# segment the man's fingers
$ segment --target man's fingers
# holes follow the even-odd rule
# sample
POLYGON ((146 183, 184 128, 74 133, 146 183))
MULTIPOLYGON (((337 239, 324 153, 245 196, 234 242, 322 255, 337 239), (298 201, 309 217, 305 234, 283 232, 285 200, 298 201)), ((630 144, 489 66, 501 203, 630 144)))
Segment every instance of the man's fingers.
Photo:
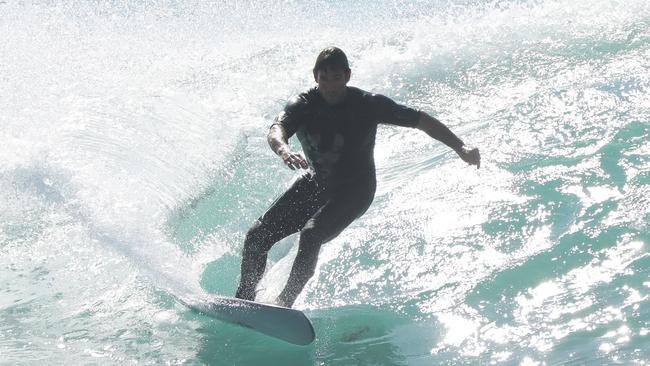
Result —
POLYGON ((308 165, 304 158, 301 155, 297 154, 289 154, 283 159, 285 163, 290 169, 295 170, 299 168, 307 169, 308 165))
POLYGON ((287 160, 286 159, 285 163, 289 169, 290 168, 291 170, 295 170, 295 169, 291 161, 287 160))
POLYGON ((287 166, 288 167, 292 170, 294 170, 296 169, 296 165, 291 155, 288 155, 284 161, 287 166))
POLYGON ((303 169, 307 169, 308 167, 308 165, 304 157, 300 154, 297 155, 297 156, 299 160, 300 164, 300 165, 303 169))
POLYGON ((469 149, 464 149, 462 156, 463 160, 467 162, 468 164, 477 166, 477 169, 480 168, 480 159, 481 161, 479 150, 478 148, 473 148, 471 149, 467 148, 469 149))
POLYGON ((294 168, 299 168, 301 165, 300 160, 294 155, 292 155, 291 158, 291 163, 294 168))
POLYGON ((290 157, 292 165, 296 168, 301 168, 305 169, 307 168, 307 164, 303 157, 299 154, 292 154, 290 157))

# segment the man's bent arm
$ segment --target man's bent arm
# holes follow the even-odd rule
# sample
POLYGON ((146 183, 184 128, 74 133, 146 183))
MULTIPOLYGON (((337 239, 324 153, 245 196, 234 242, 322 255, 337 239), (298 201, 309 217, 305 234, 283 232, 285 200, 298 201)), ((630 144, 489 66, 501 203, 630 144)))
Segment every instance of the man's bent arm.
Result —
POLYGON ((267 140, 271 148, 275 154, 279 155, 288 167, 293 170, 299 168, 308 169, 308 164, 301 154, 291 152, 285 128, 280 124, 273 124, 271 127, 267 136, 267 140))
POLYGON ((426 133, 430 136, 442 142, 451 148, 466 162, 471 165, 477 165, 477 168, 480 167, 480 155, 478 149, 465 145, 462 140, 458 137, 444 124, 426 113, 420 111, 418 124, 416 127, 426 133))
POLYGON ((273 152, 279 155, 286 151, 290 150, 288 143, 288 139, 286 135, 286 132, 283 126, 279 124, 275 124, 271 126, 271 127, 267 136, 267 140, 273 152))

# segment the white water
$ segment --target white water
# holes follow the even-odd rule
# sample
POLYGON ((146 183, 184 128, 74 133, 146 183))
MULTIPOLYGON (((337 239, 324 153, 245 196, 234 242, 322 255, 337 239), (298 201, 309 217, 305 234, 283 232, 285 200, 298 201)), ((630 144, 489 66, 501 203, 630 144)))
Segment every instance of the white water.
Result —
MULTIPOLYGON (((648 362, 647 257, 649 211, 648 160, 650 5, 646 0, 577 2, 559 1, 517 2, 335 2, 141 3, 0 3, 0 228, 0 363, 214 363, 247 364, 245 356, 282 363, 371 364, 489 363, 534 364, 538 362, 639 363, 648 362), (443 145, 407 129, 381 129, 377 145, 379 190, 371 211, 322 250, 319 271, 296 305, 309 311, 320 338, 312 348, 298 350, 192 315, 169 294, 230 293, 236 278, 241 241, 248 226, 284 188, 294 175, 284 170, 265 144, 266 127, 288 98, 312 85, 310 69, 319 50, 332 44, 345 49, 353 65, 352 85, 384 94, 436 115, 467 141, 480 147, 485 160, 480 171, 466 168, 443 145)), ((280 289, 291 262, 294 237, 275 248, 261 297, 270 298, 280 289)))

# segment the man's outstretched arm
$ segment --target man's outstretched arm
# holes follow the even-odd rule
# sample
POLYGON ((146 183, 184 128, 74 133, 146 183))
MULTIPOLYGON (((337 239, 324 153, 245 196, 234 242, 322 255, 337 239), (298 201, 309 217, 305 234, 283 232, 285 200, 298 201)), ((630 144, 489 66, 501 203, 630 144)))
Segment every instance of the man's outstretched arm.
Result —
POLYGON ((475 165, 480 169, 480 154, 478 149, 464 144, 462 140, 455 135, 449 128, 435 118, 423 112, 420 112, 417 128, 423 131, 433 138, 434 138, 442 142, 454 150, 459 156, 464 161, 471 165, 475 165))
POLYGON ((272 125, 267 136, 267 140, 272 150, 278 155, 279 155, 288 167, 293 170, 300 168, 307 169, 308 165, 302 154, 291 152, 286 132, 284 128, 281 124, 275 123, 277 124, 272 125))

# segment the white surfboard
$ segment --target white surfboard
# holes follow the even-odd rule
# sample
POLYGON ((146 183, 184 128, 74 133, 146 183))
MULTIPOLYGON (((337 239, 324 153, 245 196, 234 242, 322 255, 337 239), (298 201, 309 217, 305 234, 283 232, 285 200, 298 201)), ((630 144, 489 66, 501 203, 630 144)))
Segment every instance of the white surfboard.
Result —
POLYGON ((313 327, 308 318, 299 310, 234 298, 216 297, 209 301, 197 301, 191 303, 178 299, 185 305, 194 310, 226 322, 240 325, 270 336, 298 345, 307 345, 313 342, 315 335, 313 327))

